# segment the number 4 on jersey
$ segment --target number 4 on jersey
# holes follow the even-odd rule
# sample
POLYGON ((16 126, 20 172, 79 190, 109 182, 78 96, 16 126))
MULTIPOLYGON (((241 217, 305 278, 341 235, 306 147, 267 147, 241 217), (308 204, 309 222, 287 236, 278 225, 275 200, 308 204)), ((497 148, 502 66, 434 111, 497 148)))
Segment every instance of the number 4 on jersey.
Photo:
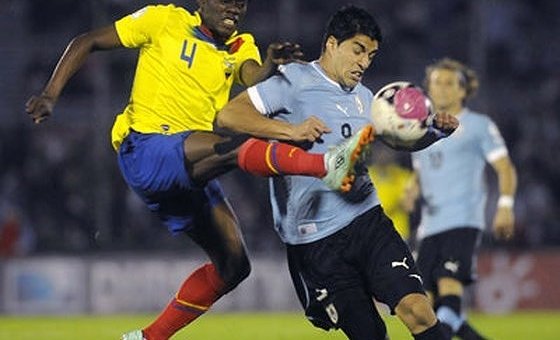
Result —
POLYGON ((197 44, 193 42, 192 47, 191 47, 189 52, 187 52, 188 48, 188 42, 189 41, 185 40, 184 41, 181 54, 181 59, 186 61, 188 64, 188 68, 191 68, 194 58, 197 46, 197 44))

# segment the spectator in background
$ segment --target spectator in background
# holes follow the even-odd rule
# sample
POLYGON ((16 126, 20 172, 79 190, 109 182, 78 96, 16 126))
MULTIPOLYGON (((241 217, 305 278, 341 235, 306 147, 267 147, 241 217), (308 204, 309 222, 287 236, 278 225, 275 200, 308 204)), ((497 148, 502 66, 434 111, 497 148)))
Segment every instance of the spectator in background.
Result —
POLYGON ((24 255, 30 251, 34 244, 34 234, 32 230, 26 226, 22 216, 18 208, 10 207, 3 208, 3 212, 0 224, 0 258, 7 258, 24 255))
POLYGON ((19 241, 21 234, 21 225, 20 221, 18 217, 12 213, 7 215, 3 220, 0 226, 0 256, 5 258, 12 257, 16 255, 19 241))

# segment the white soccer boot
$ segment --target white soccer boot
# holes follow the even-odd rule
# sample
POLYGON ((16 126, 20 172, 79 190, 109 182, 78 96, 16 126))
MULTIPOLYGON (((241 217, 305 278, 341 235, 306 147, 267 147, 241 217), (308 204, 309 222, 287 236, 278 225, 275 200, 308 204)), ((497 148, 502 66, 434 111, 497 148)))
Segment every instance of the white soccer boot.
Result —
POLYGON ((125 334, 122 336, 121 340, 145 340, 143 336, 143 334, 141 330, 136 330, 125 334))
POLYGON ((343 192, 347 192, 351 190, 354 179, 354 166, 356 162, 367 148, 374 141, 374 129, 372 125, 368 124, 361 129, 354 135, 340 144, 330 149, 324 156, 325 166, 327 170, 326 176, 322 178, 328 187, 334 190, 338 190, 343 192))

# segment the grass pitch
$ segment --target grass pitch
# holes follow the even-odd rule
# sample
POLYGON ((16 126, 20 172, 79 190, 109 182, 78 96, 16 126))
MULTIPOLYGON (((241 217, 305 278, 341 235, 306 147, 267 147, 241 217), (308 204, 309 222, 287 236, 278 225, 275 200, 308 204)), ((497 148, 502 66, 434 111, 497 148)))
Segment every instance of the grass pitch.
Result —
MULTIPOLYGON (((173 339, 205 340, 220 339, 243 340, 294 340, 347 339, 341 332, 325 332, 311 326, 301 313, 210 313, 179 333, 173 339)), ((114 316, 69 316, 65 317, 43 316, 21 317, 0 316, 0 340, 6 340, 77 340, 118 340, 123 332, 143 327, 153 319, 154 315, 136 316, 112 315, 114 316)), ((506 315, 488 315, 472 314, 471 323, 491 339, 518 340, 547 340, 560 339, 560 311, 520 313, 506 315)), ((395 317, 385 317, 392 340, 413 339, 405 328, 395 317)))

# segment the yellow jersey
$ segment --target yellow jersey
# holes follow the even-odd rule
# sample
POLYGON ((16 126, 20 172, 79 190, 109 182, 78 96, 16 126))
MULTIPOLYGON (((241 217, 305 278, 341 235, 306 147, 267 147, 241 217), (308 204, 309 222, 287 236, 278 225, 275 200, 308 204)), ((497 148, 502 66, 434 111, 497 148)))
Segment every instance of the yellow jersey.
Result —
POLYGON ((385 212, 392 220, 396 230, 398 231, 402 238, 406 240, 410 235, 409 216, 409 212, 405 210, 402 204, 404 196, 408 194, 407 189, 413 179, 413 172, 409 170, 396 165, 374 165, 368 168, 369 174, 374 184, 382 206, 385 212))
POLYGON ((115 27, 121 43, 128 48, 140 48, 139 55, 129 103, 121 114, 117 116, 111 134, 113 147, 116 151, 131 129, 143 133, 171 134, 188 130, 200 130, 211 131, 216 113, 228 102, 233 81, 240 83, 240 66, 247 60, 252 59, 260 64, 261 60, 259 52, 252 35, 234 33, 223 46, 217 45, 201 25, 201 19, 197 11, 193 14, 182 8, 171 5, 144 6, 144 8, 115 22, 115 27))

